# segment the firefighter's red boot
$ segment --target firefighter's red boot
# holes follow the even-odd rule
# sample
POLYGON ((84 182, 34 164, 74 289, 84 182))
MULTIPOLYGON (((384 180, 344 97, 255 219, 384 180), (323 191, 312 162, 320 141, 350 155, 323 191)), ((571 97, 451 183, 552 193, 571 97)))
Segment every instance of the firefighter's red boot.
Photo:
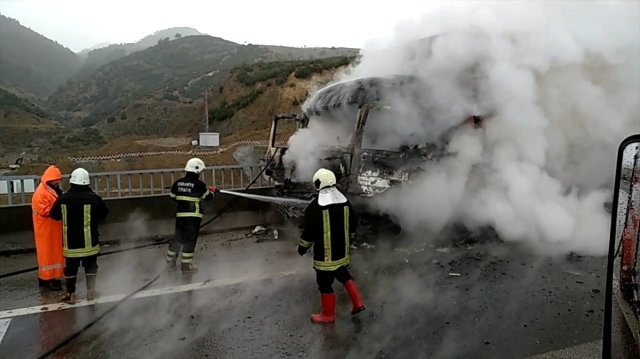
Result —
POLYGON ((351 279, 344 283, 344 286, 350 297, 352 302, 353 307, 351 313, 352 315, 356 315, 361 312, 365 310, 365 306, 363 305, 362 300, 355 283, 352 279, 351 279))
POLYGON ((334 312, 335 314, 335 293, 328 294, 322 293, 321 296, 322 308, 320 314, 311 314, 311 321, 315 323, 333 323, 335 320, 334 312))

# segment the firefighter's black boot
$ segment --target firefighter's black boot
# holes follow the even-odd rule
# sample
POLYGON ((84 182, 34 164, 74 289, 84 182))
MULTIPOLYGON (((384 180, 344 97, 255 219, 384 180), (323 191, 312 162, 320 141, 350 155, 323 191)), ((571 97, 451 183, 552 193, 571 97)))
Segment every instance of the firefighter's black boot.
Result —
POLYGON ((39 285, 40 287, 45 288, 52 291, 61 291, 62 289, 62 285, 60 280, 58 279, 45 280, 38 278, 39 285))
POLYGON ((49 289, 53 291, 61 291, 63 290, 61 280, 59 279, 54 279, 49 281, 49 289))
POLYGON ((195 265, 194 258, 194 254, 192 253, 187 253, 183 251, 182 253, 181 264, 181 270, 183 274, 196 272, 197 270, 197 266, 195 265))
POLYGON ((184 263, 183 261, 181 264, 181 272, 184 274, 193 273, 197 271, 198 269, 194 262, 184 263))
POLYGON ((69 304, 75 304, 76 298, 75 294, 76 286, 76 278, 77 277, 74 276, 70 277, 65 277, 65 281, 66 293, 62 296, 62 301, 69 304))
POLYGON ((86 274, 87 299, 89 301, 96 299, 98 296, 96 289, 96 279, 97 275, 95 274, 86 274))
POLYGON ((68 304, 72 304, 72 305, 76 303, 76 294, 74 293, 66 293, 64 294, 63 295, 61 301, 68 304))
POLYGON ((166 256, 165 258, 166 262, 166 266, 168 270, 174 270, 176 269, 177 257, 177 253, 170 250, 167 250, 166 256))

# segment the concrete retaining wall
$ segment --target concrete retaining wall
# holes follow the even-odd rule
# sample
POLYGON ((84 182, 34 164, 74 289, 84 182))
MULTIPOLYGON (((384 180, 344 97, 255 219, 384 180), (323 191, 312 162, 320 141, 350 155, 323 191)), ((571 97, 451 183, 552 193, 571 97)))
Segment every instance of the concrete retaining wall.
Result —
MULTIPOLYGON (((174 224, 175 202, 167 196, 154 197, 106 200, 110 212, 107 221, 100 229, 101 240, 106 242, 131 241, 169 235, 174 232, 174 224)), ((35 247, 31 211, 30 206, 0 208, 0 254, 6 254, 33 251, 35 247)), ((274 205, 242 198, 223 215, 202 229, 202 233, 212 232, 237 228, 250 227, 261 224, 281 223, 282 218, 274 205)), ((205 214, 204 222, 217 214, 232 200, 236 197, 219 193, 213 201, 202 203, 205 214)), ((266 190, 255 190, 250 192, 265 194, 266 190)))

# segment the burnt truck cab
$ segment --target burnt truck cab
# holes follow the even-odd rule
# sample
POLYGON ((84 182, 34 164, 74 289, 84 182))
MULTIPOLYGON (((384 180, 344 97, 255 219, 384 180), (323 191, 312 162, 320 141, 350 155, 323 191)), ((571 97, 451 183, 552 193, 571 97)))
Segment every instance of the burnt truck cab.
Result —
MULTIPOLYGON (((398 146, 392 147, 384 143, 388 128, 388 136, 393 136, 394 117, 406 115, 406 110, 399 111, 393 108, 398 97, 412 96, 416 92, 424 93, 423 85, 416 77, 402 76, 364 78, 333 84, 318 91, 304 103, 303 114, 281 114, 273 117, 266 158, 268 164, 265 174, 275 185, 279 196, 308 198, 315 193, 310 178, 294 180, 296 172, 295 164, 287 164, 285 158, 289 147, 287 142, 288 136, 308 126, 312 121, 318 121, 327 126, 340 126, 347 129, 349 138, 336 139, 335 143, 324 146, 318 154, 318 167, 330 168, 336 175, 339 189, 356 202, 382 193, 393 187, 411 180, 411 175, 422 170, 424 165, 447 155, 446 146, 446 135, 427 143, 417 143, 404 142, 398 146)), ((470 116, 465 122, 477 127, 481 125, 482 117, 470 116)))

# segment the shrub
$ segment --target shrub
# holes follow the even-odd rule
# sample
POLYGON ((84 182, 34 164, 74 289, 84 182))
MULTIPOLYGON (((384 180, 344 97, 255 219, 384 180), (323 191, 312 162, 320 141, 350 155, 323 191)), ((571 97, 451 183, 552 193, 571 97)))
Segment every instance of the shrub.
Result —
POLYGON ((326 70, 347 65, 353 61, 355 57, 342 56, 312 60, 302 61, 282 61, 265 63, 261 63, 253 65, 246 64, 236 68, 237 76, 237 80, 241 83, 247 86, 251 86, 258 82, 262 82, 270 80, 274 80, 276 84, 280 85, 285 83, 292 72, 296 78, 302 79, 306 79, 310 77, 315 73, 319 73, 326 70))
POLYGON ((252 91, 252 92, 229 104, 225 102, 221 103, 218 107, 209 111, 209 117, 210 121, 223 121, 232 117, 236 114, 235 113, 251 104, 263 91, 252 91))
POLYGON ((304 66, 299 68, 295 71, 294 76, 299 79, 307 79, 312 76, 315 72, 313 68, 306 66, 304 66))

